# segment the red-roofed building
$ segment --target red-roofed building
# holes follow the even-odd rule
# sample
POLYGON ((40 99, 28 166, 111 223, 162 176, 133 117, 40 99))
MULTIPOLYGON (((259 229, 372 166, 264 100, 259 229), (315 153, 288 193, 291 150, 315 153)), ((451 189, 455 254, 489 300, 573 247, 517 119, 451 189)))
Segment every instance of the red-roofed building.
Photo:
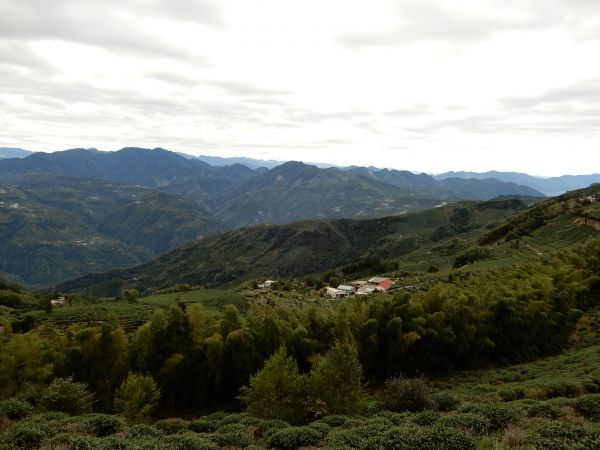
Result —
POLYGON ((394 284, 394 281, 390 279, 387 279, 377 284, 376 287, 377 290, 386 291, 394 284))

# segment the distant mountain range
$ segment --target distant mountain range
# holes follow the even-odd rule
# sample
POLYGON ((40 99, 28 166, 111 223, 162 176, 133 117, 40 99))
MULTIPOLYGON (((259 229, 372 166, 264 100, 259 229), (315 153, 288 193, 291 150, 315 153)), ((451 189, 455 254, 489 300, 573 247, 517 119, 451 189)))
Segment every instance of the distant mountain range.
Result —
POLYGON ((351 167, 346 169, 351 172, 375 179, 414 192, 445 199, 457 199, 484 200, 504 195, 531 196, 544 196, 541 192, 527 186, 508 181, 504 181, 494 178, 478 179, 456 178, 443 178, 439 180, 430 175, 422 173, 418 175, 408 171, 404 171, 359 167, 351 167))
POLYGON ((286 161, 268 160, 261 160, 244 157, 222 157, 202 155, 198 156, 177 152, 178 155, 188 159, 196 159, 207 163, 213 166, 229 166, 235 164, 241 164, 252 169, 257 169, 262 167, 270 169, 282 164, 286 161))
POLYGON ((401 213, 433 206, 441 202, 468 199, 482 200, 504 195, 543 196, 540 192, 527 187, 498 181, 438 181, 428 175, 419 175, 398 171, 370 171, 365 174, 363 168, 344 170, 333 168, 324 169, 298 162, 288 162, 269 170, 265 168, 251 169, 241 164, 226 166, 212 166, 198 159, 187 158, 163 149, 126 148, 115 152, 103 152, 87 149, 77 149, 51 153, 36 153, 25 158, 0 160, 0 182, 25 173, 37 173, 94 178, 150 188, 185 196, 213 214, 231 228, 256 223, 282 223, 310 218, 374 217, 401 213))
MULTIPOLYGON (((558 177, 540 177, 517 172, 501 172, 497 171, 479 172, 448 172, 431 176, 424 173, 416 174, 411 172, 384 168, 350 166, 342 168, 331 164, 315 163, 308 163, 323 169, 335 167, 365 176, 371 176, 378 180, 412 189, 419 186, 430 187, 436 186, 430 178, 440 181, 451 178, 484 180, 491 179, 528 187, 549 196, 559 195, 567 191, 586 187, 593 183, 600 183, 600 173, 584 175, 565 175, 558 177)), ((186 159, 203 162, 215 167, 221 167, 241 165, 253 170, 260 169, 272 169, 287 162, 280 160, 263 160, 245 157, 221 157, 204 155, 196 156, 180 152, 175 153, 186 159)), ((20 148, 0 147, 0 158, 24 158, 34 153, 20 148)), ((457 195, 466 195, 466 198, 473 198, 473 191, 461 189, 456 183, 444 186, 457 195)), ((488 192, 481 197, 489 197, 488 192)), ((115 152, 101 152, 105 153, 117 153, 115 152)), ((490 191, 491 195, 496 191, 490 191)))
POLYGON ((4 147, 0 147, 0 158, 24 158, 32 154, 33 152, 19 148, 4 147))
POLYGON ((492 178, 503 181, 528 186, 541 192, 549 196, 559 195, 565 192, 586 187, 594 183, 600 183, 600 173, 585 175, 566 175, 558 177, 551 177, 545 178, 532 176, 527 174, 515 172, 504 172, 491 171, 483 173, 473 172, 449 172, 434 176, 438 180, 445 180, 450 178, 454 179, 458 178, 465 179, 475 179, 479 180, 492 178))

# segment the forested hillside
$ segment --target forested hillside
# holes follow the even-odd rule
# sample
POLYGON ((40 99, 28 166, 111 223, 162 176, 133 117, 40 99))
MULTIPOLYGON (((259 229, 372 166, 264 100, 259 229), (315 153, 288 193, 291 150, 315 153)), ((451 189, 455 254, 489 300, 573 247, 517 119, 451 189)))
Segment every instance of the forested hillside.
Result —
POLYGON ((87 273, 134 265, 148 260, 176 247, 215 234, 224 227, 208 213, 189 200, 174 195, 103 181, 81 178, 38 175, 22 175, 0 186, 0 271, 30 286, 46 285, 87 273))
POLYGON ((366 220, 318 220, 297 222, 285 225, 258 225, 228 232, 167 254, 163 257, 142 266, 125 270, 91 275, 55 286, 56 291, 69 292, 87 290, 94 295, 113 295, 126 287, 144 291, 182 283, 216 286, 234 283, 258 276, 282 277, 299 276, 320 272, 362 260, 390 258, 400 256, 433 242, 467 233, 483 233, 482 227, 526 208, 526 204, 520 200, 506 200, 485 202, 466 202, 406 215, 366 220))

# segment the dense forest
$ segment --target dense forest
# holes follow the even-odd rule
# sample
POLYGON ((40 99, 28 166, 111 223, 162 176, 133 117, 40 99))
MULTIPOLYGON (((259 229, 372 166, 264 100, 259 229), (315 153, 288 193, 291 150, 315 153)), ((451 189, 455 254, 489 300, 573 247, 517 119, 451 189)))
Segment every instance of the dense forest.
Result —
MULTIPOLYGON (((11 323, 3 323, 0 362, 0 397, 5 398, 15 396, 37 402, 48 383, 56 377, 72 379, 86 384, 94 395, 94 410, 112 411, 114 394, 129 372, 150 375, 160 388, 160 412, 180 413, 234 405, 241 389, 271 355, 283 347, 297 364, 301 374, 314 370, 316 360, 341 343, 353 348, 360 363, 365 382, 376 387, 392 376, 402 373, 408 375, 446 373, 455 369, 522 361, 560 351, 581 313, 598 303, 600 292, 600 240, 587 245, 536 264, 531 263, 479 273, 458 271, 448 280, 424 291, 399 293, 349 301, 328 308, 254 305, 243 314, 233 305, 226 306, 221 317, 216 318, 204 312, 201 305, 177 305, 155 312, 149 321, 128 335, 118 322, 93 325, 73 325, 64 330, 48 322, 26 333, 11 331, 11 323)), ((2 296, 8 297, 10 293, 5 284, 2 296)))

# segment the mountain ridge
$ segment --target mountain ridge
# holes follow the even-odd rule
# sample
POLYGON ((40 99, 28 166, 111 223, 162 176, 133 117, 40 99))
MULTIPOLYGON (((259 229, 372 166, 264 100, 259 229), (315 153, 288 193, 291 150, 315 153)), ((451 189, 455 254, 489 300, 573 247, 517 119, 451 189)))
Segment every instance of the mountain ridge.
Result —
POLYGON ((449 178, 478 179, 494 178, 503 181, 529 186, 549 196, 561 195, 567 191, 584 188, 594 183, 600 183, 600 173, 577 175, 564 175, 556 177, 540 177, 518 172, 501 172, 497 171, 479 172, 452 171, 433 176, 435 179, 440 181, 449 178))
POLYGON ((25 173, 44 172, 56 175, 79 176, 109 180, 181 195, 194 201, 201 207, 211 212, 231 228, 253 223, 281 223, 311 218, 367 217, 383 216, 430 207, 445 201, 455 201, 463 199, 487 199, 502 195, 520 195, 533 196, 542 194, 528 188, 499 183, 485 189, 480 188, 490 183, 462 182, 462 188, 445 189, 443 184, 424 174, 416 175, 406 171, 393 171, 383 170, 366 174, 365 169, 345 170, 334 168, 323 169, 299 162, 288 162, 269 170, 262 168, 253 170, 241 164, 217 167, 196 159, 190 159, 161 148, 149 149, 127 147, 115 152, 103 152, 91 149, 75 149, 52 153, 37 153, 23 159, 0 160, 0 181, 25 173))

